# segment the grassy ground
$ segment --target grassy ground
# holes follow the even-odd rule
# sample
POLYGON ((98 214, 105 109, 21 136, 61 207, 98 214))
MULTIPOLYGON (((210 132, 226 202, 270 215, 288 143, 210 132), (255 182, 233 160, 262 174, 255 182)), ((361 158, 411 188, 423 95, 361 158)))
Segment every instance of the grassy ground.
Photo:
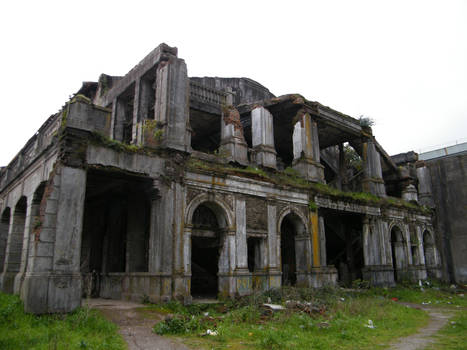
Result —
POLYGON ((435 338, 436 342, 432 345, 426 348, 426 350, 458 350, 467 349, 467 315, 466 310, 462 310, 464 311, 459 311, 455 317, 451 319, 447 326, 439 332, 435 338))
POLYGON ((81 308, 67 315, 50 315, 36 316, 24 313, 20 299, 16 296, 0 293, 0 349, 5 350, 33 349, 56 350, 62 349, 123 350, 127 348, 121 336, 117 332, 117 327, 100 316, 96 311, 85 308, 81 308))
POLYGON ((334 289, 319 290, 288 288, 272 291, 242 299, 213 305, 194 305, 186 307, 174 302, 164 306, 158 305, 148 307, 171 314, 167 320, 155 326, 156 333, 174 336, 196 349, 372 349, 385 348, 394 339, 415 333, 417 329, 427 324, 429 318, 425 312, 404 306, 395 301, 431 304, 458 312, 453 324, 444 329, 438 343, 431 349, 464 349, 460 345, 466 343, 466 320, 462 313, 467 305, 465 298, 446 288, 425 285, 422 290, 418 285, 387 289, 352 290, 334 289), (290 302, 285 310, 270 314, 260 306, 267 301, 286 306, 286 300, 299 300, 311 302, 309 307, 299 307, 290 302), (368 327, 370 319, 376 328, 368 327), (206 335, 208 329, 216 335, 206 335))

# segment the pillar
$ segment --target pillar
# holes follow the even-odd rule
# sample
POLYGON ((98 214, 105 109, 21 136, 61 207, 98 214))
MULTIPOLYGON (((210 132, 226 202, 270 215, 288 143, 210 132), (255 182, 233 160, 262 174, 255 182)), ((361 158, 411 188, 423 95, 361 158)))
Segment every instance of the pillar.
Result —
POLYGON ((268 201, 267 205, 268 227, 267 245, 268 259, 267 263, 268 267, 268 279, 269 277, 268 286, 270 288, 279 288, 281 285, 281 272, 279 266, 279 261, 280 239, 277 232, 277 209, 276 204, 272 201, 268 201))
POLYGON ((24 234, 26 229, 26 224, 28 204, 25 196, 20 198, 14 209, 10 222, 5 257, 5 263, 3 272, 0 277, 0 281, 3 292, 19 294, 18 285, 15 289, 15 278, 20 271, 22 257, 23 255, 24 234))
POLYGON ((316 121, 311 118, 310 114, 299 111, 297 115, 299 120, 295 124, 293 135, 293 147, 294 159, 292 165, 300 174, 308 180, 316 182, 324 183, 324 166, 320 162, 320 152, 318 134, 318 127, 316 121))
MULTIPOLYGON (((227 161, 232 162, 236 162, 243 165, 248 165, 248 146, 244 138, 243 129, 240 119, 240 115, 237 109, 232 105, 230 104, 223 107, 221 121, 221 139, 220 150, 222 155, 226 157, 227 161)), ((232 95, 229 94, 228 98, 232 101, 232 95)))
POLYGON ((392 265, 392 260, 390 248, 388 226, 386 222, 377 217, 364 216, 362 223, 362 230, 364 261, 364 268, 362 269, 363 279, 368 280, 372 286, 394 286, 394 271, 392 265))
POLYGON ((86 187, 86 170, 58 165, 47 185, 43 201, 41 214, 42 226, 34 235, 34 242, 31 246, 30 259, 22 289, 25 312, 40 313, 70 312, 81 305, 81 282, 80 263, 82 228, 86 187))
POLYGON ((363 142, 363 170, 364 178, 362 181, 363 190, 367 192, 371 193, 375 195, 385 197, 386 193, 384 182, 382 175, 382 171, 380 155, 376 147, 373 137, 371 136, 370 138, 366 138, 363 142))
POLYGON ((189 125, 189 80, 187 74, 187 69, 184 60, 171 56, 168 60, 160 63, 157 68, 156 79, 155 121, 162 131, 161 142, 162 147, 189 152, 191 147, 191 137, 189 125))
POLYGON ((432 196, 431 177, 429 168, 424 165, 416 169, 418 181, 418 193, 419 203, 430 207, 434 207, 433 197, 432 196))
POLYGON ((174 183, 167 184, 159 182, 159 180, 153 180, 153 184, 151 204, 151 209, 150 226, 148 272, 156 276, 150 297, 153 301, 169 301, 172 297, 172 281, 173 261, 174 241, 173 237, 174 229, 173 225, 174 215, 174 183))
POLYGON ((235 271, 236 281, 236 294, 241 295, 245 295, 251 293, 252 285, 251 276, 248 267, 247 237, 246 236, 246 213, 245 198, 236 198, 235 203, 236 236, 236 267, 235 271))
POLYGON ((402 190, 402 199, 406 200, 407 201, 418 201, 418 198, 417 191, 414 185, 411 184, 407 186, 402 190))
POLYGON ((326 257, 326 243, 324 219, 317 211, 309 211, 309 226, 311 231, 310 236, 310 243, 309 250, 311 254, 309 264, 311 265, 310 286, 317 288, 327 285, 337 285, 338 274, 337 269, 333 266, 327 266, 326 257))
POLYGON ((252 144, 253 148, 256 153, 256 164, 260 166, 276 169, 277 166, 276 161, 276 152, 274 142, 273 117, 271 113, 264 107, 257 107, 251 111, 252 127, 252 144))
POLYGON ((33 218, 32 214, 33 210, 33 206, 37 206, 33 203, 33 199, 31 195, 27 202, 26 216, 25 221, 23 228, 23 239, 20 264, 19 270, 15 277, 14 284, 14 294, 20 294, 22 284, 24 279, 29 256, 29 247, 30 233, 32 232, 33 218))

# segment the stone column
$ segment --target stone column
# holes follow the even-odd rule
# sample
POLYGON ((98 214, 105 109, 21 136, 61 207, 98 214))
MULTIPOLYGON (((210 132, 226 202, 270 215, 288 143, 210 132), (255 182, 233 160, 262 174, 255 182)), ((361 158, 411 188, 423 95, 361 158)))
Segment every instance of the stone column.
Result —
POLYGON ((265 108, 263 107, 257 107, 251 111, 252 127, 252 146, 256 153, 256 164, 260 166, 276 169, 276 152, 274 144, 273 115, 265 108))
POLYGON ((280 261, 278 253, 279 249, 280 242, 280 238, 277 232, 277 207, 273 201, 268 201, 267 207, 268 223, 268 233, 267 242, 268 250, 267 248, 268 256, 268 268, 269 280, 268 284, 269 288, 277 288, 281 286, 281 280, 280 261))
POLYGON ((168 61, 161 62, 157 68, 156 79, 155 119, 158 126, 162 130, 161 143, 162 147, 174 149, 182 151, 189 152, 191 148, 191 137, 189 125, 189 80, 187 74, 187 69, 184 60, 174 57, 170 57, 168 61))
POLYGON ((151 292, 154 296, 149 296, 157 301, 170 301, 172 294, 173 251, 174 249, 174 241, 173 237, 174 229, 173 225, 174 215, 174 200, 175 192, 173 183, 167 185, 160 182, 156 178, 153 181, 153 192, 151 206, 150 231, 149 244, 149 254, 148 269, 150 273, 158 276, 154 288, 151 292))
MULTIPOLYGON (((229 162, 236 162, 243 165, 248 165, 248 154, 247 156, 248 146, 244 138, 242 125, 240 119, 240 115, 237 109, 232 105, 223 106, 221 120, 221 139, 220 150, 223 156, 225 156, 229 162)), ((231 95, 229 95, 229 96, 231 100, 231 95)))
POLYGON ((236 294, 241 295, 245 295, 251 292, 252 285, 251 276, 248 269, 248 259, 246 229, 246 215, 245 198, 236 198, 235 203, 236 236, 236 267, 235 274, 237 283, 236 294))
POLYGON ((382 171, 380 155, 376 148, 374 141, 373 136, 370 137, 363 140, 363 170, 364 178, 362 182, 363 190, 370 193, 380 196, 385 197, 386 193, 384 182, 382 175, 382 171))
POLYGON ((21 261, 18 273, 15 277, 14 286, 14 294, 20 294, 21 290, 22 283, 24 279, 24 274, 25 274, 29 256, 29 244, 30 232, 32 231, 31 226, 33 225, 32 214, 34 204, 33 203, 33 199, 31 195, 28 199, 27 204, 26 217, 23 229, 23 239, 21 257, 21 261))
POLYGON ((180 253, 183 249, 184 243, 184 239, 183 235, 184 231, 183 222, 184 215, 184 210, 186 206, 185 201, 185 187, 179 183, 174 183, 174 213, 176 213, 173 217, 173 240, 174 248, 173 259, 174 263, 173 270, 173 288, 172 295, 174 299, 178 300, 183 299, 186 295, 186 282, 184 270, 184 256, 180 253))
POLYGON ((247 250, 246 227, 246 221, 245 200, 243 199, 237 198, 235 202, 236 208, 236 251, 237 255, 236 264, 236 268, 240 270, 248 269, 247 256, 247 250))
POLYGON ((417 191, 414 185, 410 184, 403 189, 402 194, 402 199, 406 200, 407 201, 418 201, 417 191))
POLYGON ((35 233, 35 240, 31 250, 29 263, 22 290, 25 312, 42 313, 69 312, 81 305, 81 281, 80 264, 82 229, 84 210, 84 204, 86 188, 86 170, 64 166, 58 166, 46 187, 44 198, 44 209, 41 213, 42 224, 40 230, 35 233))
POLYGON ((293 135, 293 154, 294 152, 293 168, 297 170, 300 174, 308 180, 316 182, 324 182, 324 166, 320 162, 320 152, 318 134, 318 129, 316 121, 311 118, 310 114, 300 110, 297 114, 298 120, 295 125, 293 135))
POLYGON ((319 232, 320 248, 319 252, 320 260, 320 265, 323 266, 327 266, 326 242, 325 226, 324 221, 324 217, 321 215, 319 215, 319 232))
POLYGON ((7 239, 5 250, 5 254, 4 267, 2 272, 0 275, 0 283, 2 291, 10 294, 14 292, 14 279, 19 267, 18 259, 21 254, 17 241, 19 240, 18 235, 20 230, 21 236, 24 229, 24 216, 19 216, 15 209, 11 213, 7 239), (22 226, 22 229, 18 228, 22 226))
POLYGON ((362 231, 362 235, 363 239, 362 240, 363 249, 364 265, 367 266, 371 266, 373 261, 371 251, 370 236, 370 232, 369 219, 366 215, 363 220, 362 231))
POLYGON ((416 169, 418 181, 418 196, 420 204, 425 205, 430 207, 434 207, 433 197, 432 196, 431 177, 429 168, 424 165, 416 169))

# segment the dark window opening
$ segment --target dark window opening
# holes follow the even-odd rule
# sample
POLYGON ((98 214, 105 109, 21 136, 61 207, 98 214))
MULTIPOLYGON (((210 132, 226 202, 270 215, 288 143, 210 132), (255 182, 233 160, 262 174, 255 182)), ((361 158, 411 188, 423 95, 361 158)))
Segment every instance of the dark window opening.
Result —
POLYGON ((248 265, 248 268, 250 272, 254 272, 262 267, 261 264, 261 243, 262 239, 255 237, 248 237, 247 240, 248 265))
POLYGON ((135 84, 133 84, 127 88, 125 92, 120 95, 117 99, 116 105, 114 127, 114 139, 115 139, 124 143, 129 144, 132 142, 133 122, 133 110, 135 94, 135 84))
POLYGON ((191 146, 194 150, 206 153, 213 153, 217 151, 220 145, 221 137, 221 126, 220 115, 204 112, 194 109, 190 109, 190 123, 192 131, 191 138, 191 146))

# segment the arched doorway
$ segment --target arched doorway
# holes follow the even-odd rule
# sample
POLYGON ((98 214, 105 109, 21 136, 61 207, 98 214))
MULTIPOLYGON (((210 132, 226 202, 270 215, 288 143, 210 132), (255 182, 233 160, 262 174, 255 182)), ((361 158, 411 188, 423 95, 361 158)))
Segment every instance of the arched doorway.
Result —
POLYGON ((392 257, 394 272, 394 278, 397 282, 405 278, 405 273, 407 269, 408 264, 406 251, 407 245, 403 234, 401 230, 398 226, 394 226, 391 230, 391 239, 392 257))
POLYGON ((191 249, 191 295, 195 298, 216 298, 219 292, 219 283, 218 279, 219 267, 219 263, 221 252, 224 233, 226 226, 226 220, 223 211, 217 204, 210 202, 204 202, 195 209, 192 220, 191 249))
POLYGON ((8 240, 4 271, 5 271, 3 282, 3 291, 7 293, 13 293, 14 289, 14 280, 15 276, 20 270, 21 262, 22 258, 24 237, 27 206, 27 198, 24 196, 20 198, 15 207, 11 224, 10 236, 8 240))
POLYGON ((7 207, 3 212, 1 216, 0 227, 0 273, 3 272, 5 260, 6 247, 7 243, 8 235, 10 220, 10 208, 7 207))
POLYGON ((282 285, 286 286, 288 285, 293 286, 297 284, 298 277, 298 273, 302 272, 306 272, 307 265, 306 256, 306 246, 304 236, 306 229, 304 224, 300 217, 296 213, 291 212, 284 217, 281 223, 280 229, 281 255, 282 285))

